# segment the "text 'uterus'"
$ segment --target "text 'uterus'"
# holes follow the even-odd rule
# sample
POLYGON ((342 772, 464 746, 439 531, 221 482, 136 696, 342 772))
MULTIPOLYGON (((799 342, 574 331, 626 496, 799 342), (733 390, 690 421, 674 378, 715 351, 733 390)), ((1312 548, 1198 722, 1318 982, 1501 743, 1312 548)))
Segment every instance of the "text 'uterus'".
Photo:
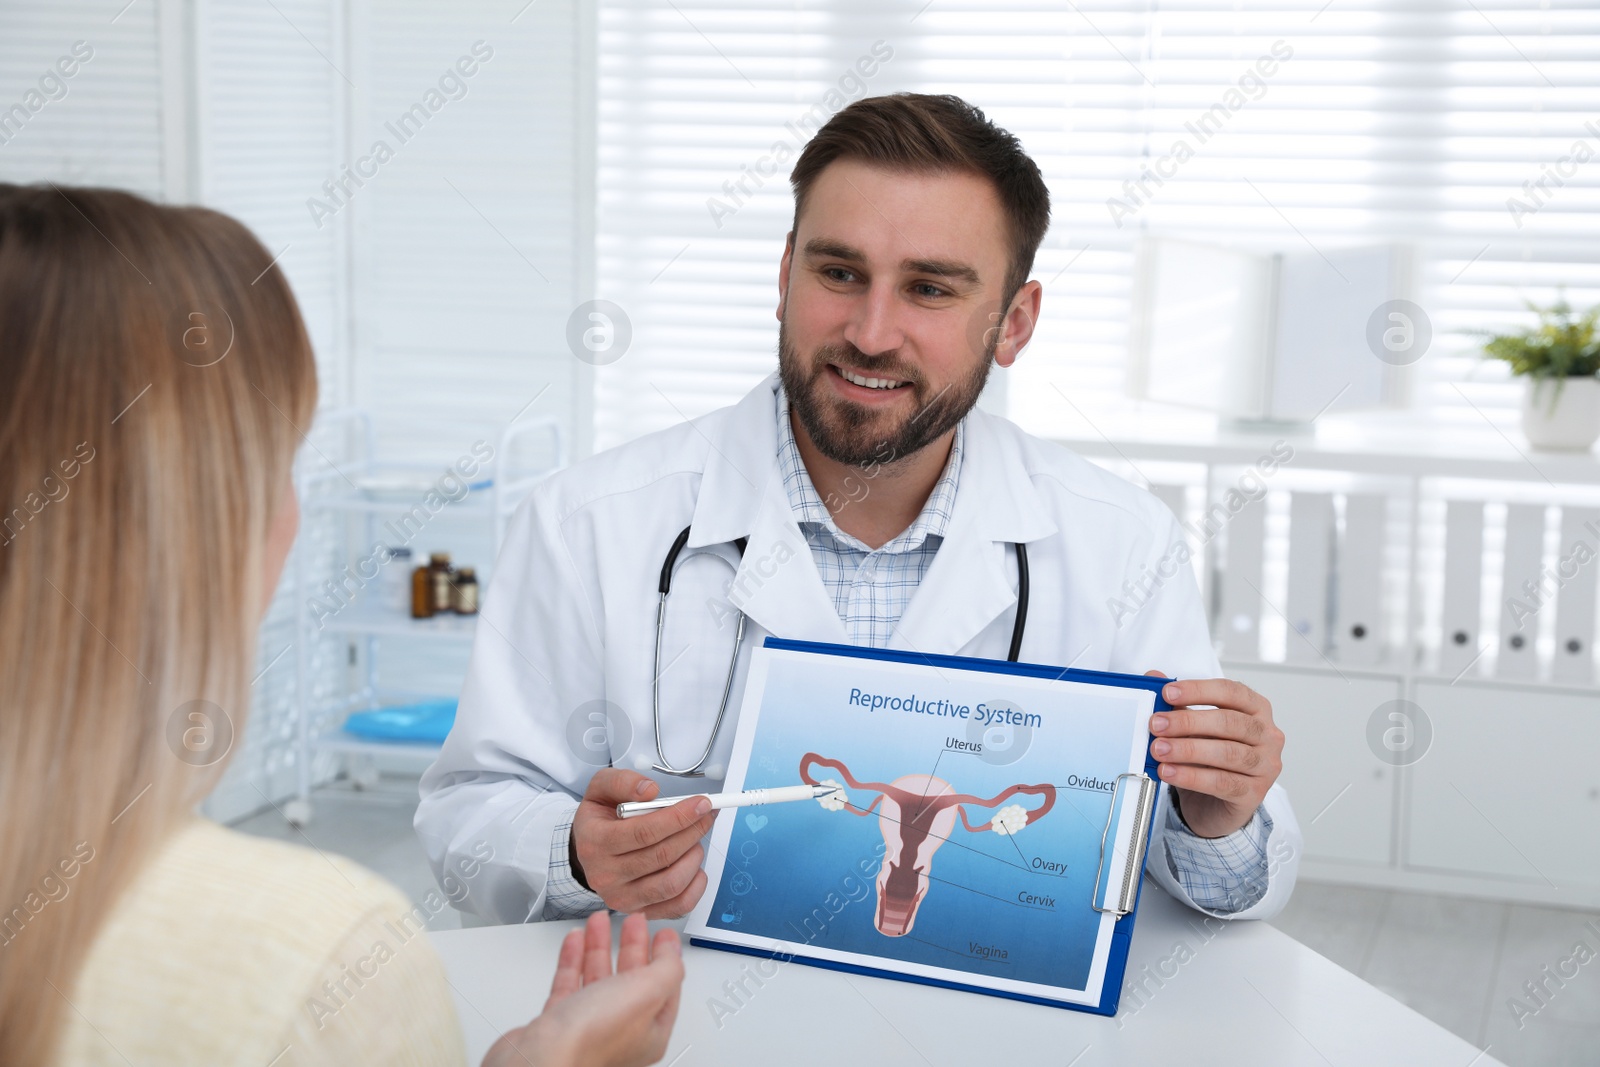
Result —
POLYGON ((880 933, 893 937, 909 934, 929 886, 929 871, 934 852, 949 838, 959 813, 961 823, 970 832, 990 831, 1003 835, 1013 835, 1051 810, 1057 797, 1054 785, 1013 785, 989 799, 957 792, 950 783, 927 774, 906 775, 887 783, 857 781, 843 762, 808 752, 799 763, 800 779, 811 785, 834 785, 838 790, 817 799, 823 809, 865 816, 879 808, 879 823, 887 849, 876 879, 878 899, 875 924, 880 933), (847 802, 844 786, 879 794, 863 809, 847 802), (965 805, 1001 809, 988 821, 973 825, 966 816, 965 805), (1042 805, 1031 812, 1019 804, 1000 805, 1019 793, 1043 797, 1042 805), (832 778, 818 779, 812 775, 812 765, 830 768, 844 778, 844 784, 832 778))

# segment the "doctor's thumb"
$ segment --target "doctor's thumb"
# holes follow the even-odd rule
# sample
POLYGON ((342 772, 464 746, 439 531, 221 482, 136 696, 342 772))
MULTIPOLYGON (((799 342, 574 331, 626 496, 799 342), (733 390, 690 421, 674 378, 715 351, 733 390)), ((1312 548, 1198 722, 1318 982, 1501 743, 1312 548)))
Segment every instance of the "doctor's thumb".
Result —
POLYGON ((636 772, 617 768, 603 768, 594 774, 585 790, 585 799, 613 805, 629 801, 654 799, 660 787, 649 778, 636 772))

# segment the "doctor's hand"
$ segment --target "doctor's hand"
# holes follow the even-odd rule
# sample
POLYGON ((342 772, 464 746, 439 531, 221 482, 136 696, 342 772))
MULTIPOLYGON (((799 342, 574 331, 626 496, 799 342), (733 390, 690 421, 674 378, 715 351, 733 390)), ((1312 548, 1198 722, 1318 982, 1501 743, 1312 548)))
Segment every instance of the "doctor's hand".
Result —
POLYGON ((705 797, 690 797, 672 807, 626 820, 618 818, 615 809, 619 802, 653 800, 660 792, 655 782, 635 772, 605 767, 593 776, 573 820, 569 851, 575 875, 615 911, 641 913, 649 918, 675 918, 687 914, 702 896, 708 880, 701 867, 706 853, 700 839, 710 830, 716 816, 705 797))
POLYGON ((584 929, 571 931, 562 944, 551 992, 542 1014, 522 1028, 505 1033, 484 1058, 483 1067, 627 1067, 657 1063, 664 1055, 677 1012, 684 974, 681 941, 674 930, 660 930, 651 941, 644 916, 633 914, 623 920, 615 975, 612 971, 610 920, 606 912, 591 914, 584 929))
MULTIPOLYGON (((1175 708, 1152 716, 1150 728, 1155 737, 1150 750, 1159 763, 1160 778, 1172 787, 1181 819, 1194 834, 1206 838, 1222 837, 1247 825, 1280 773, 1284 734, 1274 723, 1270 701, 1243 684, 1229 679, 1181 680, 1164 687, 1162 696, 1175 708)), ((1160 671, 1148 671, 1147 676, 1164 677, 1160 671)))

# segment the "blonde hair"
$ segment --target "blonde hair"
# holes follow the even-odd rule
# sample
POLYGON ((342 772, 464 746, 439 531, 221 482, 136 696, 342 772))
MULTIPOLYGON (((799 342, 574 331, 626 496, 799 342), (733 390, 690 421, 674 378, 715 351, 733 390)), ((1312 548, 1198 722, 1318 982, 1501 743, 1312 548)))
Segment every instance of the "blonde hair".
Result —
POLYGON ((260 612, 272 590, 262 588, 266 534, 289 479, 295 448, 317 405, 314 355, 291 291, 266 249, 238 222, 213 210, 158 205, 122 191, 0 184, 0 552, 0 1063, 48 1063, 55 1052, 78 972, 116 897, 184 815, 208 793, 226 765, 225 738, 243 736, 260 612))

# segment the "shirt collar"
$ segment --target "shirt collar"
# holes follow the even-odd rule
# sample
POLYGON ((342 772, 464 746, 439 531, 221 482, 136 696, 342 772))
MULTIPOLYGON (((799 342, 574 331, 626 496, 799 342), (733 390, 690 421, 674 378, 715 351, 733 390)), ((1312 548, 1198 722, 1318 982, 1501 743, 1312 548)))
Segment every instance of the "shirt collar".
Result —
MULTIPOLYGON (((792 511, 798 523, 815 525, 824 529, 842 544, 863 551, 872 551, 865 543, 839 529, 817 491, 802 461, 792 427, 786 394, 781 383, 776 390, 776 408, 779 468, 792 511)), ((906 552, 922 546, 929 537, 944 538, 955 501, 962 461, 966 423, 964 418, 957 426, 948 459, 942 474, 914 522, 902 533, 883 546, 881 550, 893 553, 906 552)), ((858 475, 864 487, 873 475, 870 466, 858 475)))

